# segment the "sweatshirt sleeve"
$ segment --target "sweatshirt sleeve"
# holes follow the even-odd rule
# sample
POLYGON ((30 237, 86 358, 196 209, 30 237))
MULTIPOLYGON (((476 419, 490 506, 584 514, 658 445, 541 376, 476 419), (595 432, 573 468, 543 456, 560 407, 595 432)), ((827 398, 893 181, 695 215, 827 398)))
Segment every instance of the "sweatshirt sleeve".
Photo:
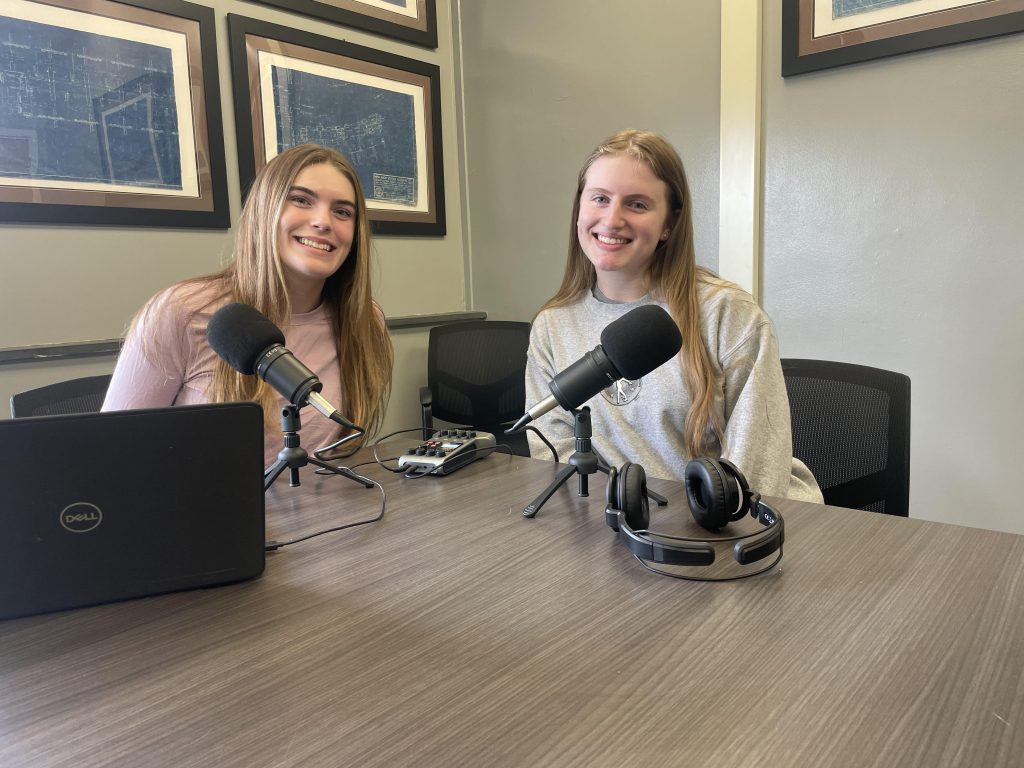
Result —
POLYGON ((742 470, 752 489, 766 495, 785 497, 790 494, 790 484, 793 468, 789 403, 782 372, 777 340, 770 322, 763 314, 759 313, 737 343, 729 349, 724 349, 720 359, 723 377, 725 427, 724 431, 723 456, 742 470))
POLYGON ((151 299, 131 325, 118 359, 102 410, 107 411, 170 406, 174 405, 184 382, 188 356, 186 331, 187 319, 185 310, 168 289, 151 299))
MULTIPOLYGON (((525 383, 527 408, 531 407, 551 394, 548 383, 557 374, 550 337, 549 312, 542 312, 533 323, 527 357, 525 383)), ((559 407, 538 418, 532 425, 542 432, 555 448, 562 463, 574 452, 575 446, 573 419, 571 414, 559 407)), ((553 459, 550 450, 533 432, 527 431, 531 457, 543 459, 553 459)))

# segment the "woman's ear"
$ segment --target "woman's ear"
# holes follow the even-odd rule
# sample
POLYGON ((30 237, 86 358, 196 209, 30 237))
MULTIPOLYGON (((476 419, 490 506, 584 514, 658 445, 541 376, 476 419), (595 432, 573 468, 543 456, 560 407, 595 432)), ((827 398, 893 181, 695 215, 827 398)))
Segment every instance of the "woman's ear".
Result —
POLYGON ((667 241, 671 233, 679 218, 680 210, 676 209, 670 213, 667 219, 666 224, 660 239, 663 241, 667 241))

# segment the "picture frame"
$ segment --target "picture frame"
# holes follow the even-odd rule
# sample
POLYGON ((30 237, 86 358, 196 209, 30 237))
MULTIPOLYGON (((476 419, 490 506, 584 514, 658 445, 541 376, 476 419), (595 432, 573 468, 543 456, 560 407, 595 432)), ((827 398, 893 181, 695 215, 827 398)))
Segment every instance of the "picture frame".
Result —
POLYGON ((436 7, 435 0, 253 0, 262 4, 277 7, 282 9, 429 48, 436 48, 438 44, 436 7))
POLYGON ((229 228, 230 224, 213 9, 178 0, 6 0, 0 8, 0 36, 16 42, 0 66, 0 221, 10 222, 169 227, 229 228))
POLYGON ((241 190, 246 194, 257 172, 282 149, 302 143, 316 143, 338 149, 353 163, 364 188, 372 232, 387 235, 446 235, 439 68, 435 65, 229 13, 228 18, 241 190))
POLYGON ((784 77, 916 51, 1024 31, 1024 0, 849 0, 782 0, 782 73, 784 77))

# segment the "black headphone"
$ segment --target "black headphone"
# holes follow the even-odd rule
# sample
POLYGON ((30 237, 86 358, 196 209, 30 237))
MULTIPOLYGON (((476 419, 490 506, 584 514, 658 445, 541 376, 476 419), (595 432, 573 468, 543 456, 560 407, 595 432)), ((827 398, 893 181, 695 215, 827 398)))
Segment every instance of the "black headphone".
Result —
MULTIPOLYGON (((645 471, 641 465, 627 462, 619 469, 611 468, 606 487, 606 523, 619 534, 622 541, 646 567, 649 563, 682 566, 708 566, 715 562, 715 543, 734 542, 732 549, 734 560, 742 566, 754 563, 778 552, 778 556, 762 569, 727 578, 740 578, 768 570, 781 560, 784 538, 784 523, 781 516, 748 487, 747 481, 737 467, 724 459, 697 458, 688 462, 683 473, 689 507, 695 521, 705 529, 716 532, 749 514, 766 527, 750 533, 713 539, 672 536, 649 531, 650 518, 645 471)), ((666 575, 703 580, 726 580, 707 578, 653 569, 666 575)))

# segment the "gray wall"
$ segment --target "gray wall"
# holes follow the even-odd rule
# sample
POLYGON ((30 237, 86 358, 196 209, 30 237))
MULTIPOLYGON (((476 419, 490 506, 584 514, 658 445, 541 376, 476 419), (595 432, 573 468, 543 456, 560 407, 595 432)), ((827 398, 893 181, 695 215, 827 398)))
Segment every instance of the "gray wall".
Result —
MULTIPOLYGON (((763 42, 763 304, 776 323, 784 355, 846 360, 904 371, 913 379, 912 516, 1024 533, 1024 519, 1013 491, 1024 421, 1016 398, 1022 386, 1021 340, 1024 316, 1017 293, 1024 276, 1024 141, 1024 35, 972 43, 783 80, 780 74, 780 1, 765 0, 763 42)), ((528 318, 557 285, 564 264, 570 199, 578 166, 595 141, 626 125, 649 127, 667 134, 684 155, 694 189, 699 259, 717 266, 720 3, 649 2, 633 13, 612 0, 519 0, 466 0, 460 4, 467 153, 471 294, 476 306, 515 318, 528 318)))
POLYGON ((777 324, 783 356, 839 359, 902 371, 912 378, 911 515, 916 517, 1024 533, 1024 513, 1013 487, 1020 468, 1024 413, 1019 401, 1024 385, 1024 307, 1019 296, 1024 269, 1024 35, 1017 34, 785 79, 780 78, 779 1, 764 4, 764 305, 777 324))
POLYGON ((718 263, 718 205, 719 3, 707 1, 649 0, 641 4, 625 4, 611 0, 455 0, 461 25, 461 51, 464 76, 464 119, 467 148, 467 193, 473 305, 496 318, 528 320, 559 285, 567 252, 571 207, 579 167, 600 139, 629 126, 659 131, 672 141, 684 159, 694 193, 696 241, 700 261, 713 267, 718 263))
MULTIPOLYGON (((763 303, 776 323, 784 355, 841 359, 901 370, 913 378, 912 516, 1024 533, 1014 487, 1024 418, 1016 400, 1024 375, 1021 357, 1024 311, 1016 294, 1024 278, 1022 203, 1024 199, 1024 34, 978 42, 782 80, 779 71, 780 1, 764 1, 763 75, 764 207, 763 303)), ((528 319, 559 283, 565 257, 571 196, 578 166, 594 143, 622 126, 646 127, 665 133, 683 154, 693 186, 699 260, 713 267, 718 264, 719 3, 654 0, 633 7, 609 0, 437 0, 441 43, 436 53, 345 30, 345 39, 441 64, 449 234, 445 239, 381 238, 379 295, 390 315, 475 308, 497 318, 528 319)), ((52 227, 0 224, 0 346, 106 337, 125 322, 143 299, 170 280, 215 268, 230 241, 230 233, 52 227)), ((291 24, 296 16, 237 0, 209 0, 217 11, 230 192, 237 217, 237 187, 225 11, 291 24)), ((389 427, 416 423, 415 388, 422 377, 425 333, 403 332, 395 335, 398 360, 389 427)), ((0 397, 45 381, 97 372, 107 363, 95 361, 0 367, 0 397)), ((336 28, 309 20, 305 29, 338 36, 336 28)))
MULTIPOLYGON (((0 348, 118 338, 135 311, 153 293, 177 279, 213 271, 230 255, 234 231, 213 231, 0 223, 0 348)), ((240 203, 226 13, 237 13, 440 65, 448 234, 445 238, 378 237, 375 294, 390 317, 466 309, 465 274, 460 179, 461 174, 451 16, 448 0, 437 1, 439 45, 434 51, 251 3, 234 0, 199 0, 215 10, 228 184, 233 224, 237 220, 240 203), (426 289, 423 280, 409 277, 427 274, 426 289)), ((426 330, 395 333, 396 357, 395 392, 386 427, 414 426, 419 418, 416 388, 425 378, 426 330)), ((0 415, 7 416, 7 402, 13 393, 55 381, 113 370, 113 357, 49 363, 31 363, 0 366, 0 415)))

